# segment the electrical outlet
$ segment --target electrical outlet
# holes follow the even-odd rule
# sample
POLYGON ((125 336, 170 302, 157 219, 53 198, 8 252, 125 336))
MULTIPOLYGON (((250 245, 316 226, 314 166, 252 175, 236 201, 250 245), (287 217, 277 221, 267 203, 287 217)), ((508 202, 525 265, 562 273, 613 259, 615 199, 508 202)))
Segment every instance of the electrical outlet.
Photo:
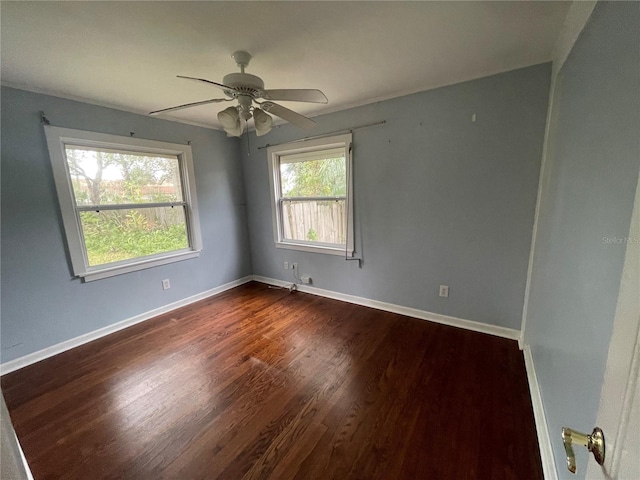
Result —
POLYGON ((439 296, 447 298, 449 295, 449 286, 444 285, 440 285, 439 290, 439 296))
POLYGON ((169 279, 166 279, 162 280, 162 286, 163 290, 171 289, 170 288, 170 281, 169 279))
POLYGON ((289 262, 285 261, 284 264, 284 269, 287 270, 289 269, 289 262))
POLYGON ((297 271, 298 269, 298 263, 292 263, 291 266, 292 269, 297 271))
POLYGON ((307 275, 303 275, 302 277, 301 275, 301 280, 303 284, 311 284, 312 282, 312 281, 311 277, 307 275))

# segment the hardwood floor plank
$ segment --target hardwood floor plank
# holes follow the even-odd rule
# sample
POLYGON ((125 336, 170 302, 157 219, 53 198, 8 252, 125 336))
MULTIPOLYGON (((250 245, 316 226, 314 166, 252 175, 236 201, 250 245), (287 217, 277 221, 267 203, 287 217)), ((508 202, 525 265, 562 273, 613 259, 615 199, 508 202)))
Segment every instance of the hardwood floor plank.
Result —
MULTIPOLYGON (((292 420, 291 410, 299 409, 312 395, 309 390, 325 384, 332 385, 337 377, 329 379, 335 368, 341 368, 344 359, 351 361, 351 353, 362 344, 358 338, 349 340, 342 348, 338 342, 327 342, 325 337, 332 338, 324 330, 317 336, 311 331, 304 331, 303 337, 306 343, 309 336, 324 340, 308 343, 308 350, 301 351, 297 357, 291 360, 288 369, 295 372, 284 391, 273 391, 270 396, 252 404, 257 405, 260 409, 232 424, 234 429, 226 431, 224 435, 216 434, 223 451, 218 453, 219 457, 230 460, 225 472, 209 471, 213 476, 219 475, 223 478, 240 478, 255 459, 264 454, 267 442, 292 420), (240 434, 235 431, 242 426, 240 434)), ((326 323, 330 330, 341 336, 357 324, 334 318, 326 323)), ((203 473, 195 470, 196 466, 192 461, 189 465, 189 472, 182 470, 175 475, 193 475, 197 477, 203 473)), ((326 301, 324 315, 331 317, 331 310, 327 310, 326 301)), ((344 308, 344 305, 334 301, 332 306, 344 308)), ((359 336, 363 341, 369 338, 376 340, 371 336, 359 336)), ((304 324, 297 323, 296 333, 301 333, 299 326, 304 324)), ((229 462, 222 461, 219 465, 225 465, 229 462)), ((205 444, 210 440, 204 439, 205 444)))
POLYGON ((268 288, 263 284, 251 283, 149 320, 2 377, 2 388, 13 421, 35 479, 319 479, 543 479, 523 358, 515 342, 311 295, 268 288))

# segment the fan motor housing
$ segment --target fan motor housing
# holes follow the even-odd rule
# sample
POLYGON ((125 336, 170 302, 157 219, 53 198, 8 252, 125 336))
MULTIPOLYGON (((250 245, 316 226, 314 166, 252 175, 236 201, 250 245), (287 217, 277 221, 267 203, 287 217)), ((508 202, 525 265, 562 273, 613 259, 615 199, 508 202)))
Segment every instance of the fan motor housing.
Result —
POLYGON ((264 82, 260 77, 246 73, 231 73, 223 77, 223 84, 233 87, 239 91, 237 92, 225 92, 233 94, 230 96, 236 96, 232 93, 241 93, 248 94, 252 96, 257 95, 260 91, 264 90, 264 82))

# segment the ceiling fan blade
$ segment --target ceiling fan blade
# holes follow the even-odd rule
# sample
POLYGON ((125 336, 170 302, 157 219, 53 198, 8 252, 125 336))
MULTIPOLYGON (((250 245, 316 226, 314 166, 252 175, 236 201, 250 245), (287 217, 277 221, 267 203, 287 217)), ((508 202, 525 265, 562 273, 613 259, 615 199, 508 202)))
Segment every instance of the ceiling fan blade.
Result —
POLYGON ((328 103, 328 99, 322 91, 315 89, 275 89, 273 90, 266 90, 262 93, 261 97, 268 100, 291 101, 317 103, 321 103, 325 104, 328 103))
POLYGON ((206 79, 193 77, 178 75, 176 76, 179 78, 188 79, 207 83, 216 86, 225 90, 228 90, 235 91, 235 88, 219 83, 211 81, 206 79))
POLYGON ((270 102, 262 102, 260 105, 263 110, 279 117, 301 128, 308 129, 313 128, 316 124, 316 122, 283 106, 270 102))
POLYGON ((213 103, 223 102, 224 101, 229 101, 226 99, 212 99, 208 100, 190 103, 158 110, 151 112, 148 114, 153 115, 186 108, 213 103))

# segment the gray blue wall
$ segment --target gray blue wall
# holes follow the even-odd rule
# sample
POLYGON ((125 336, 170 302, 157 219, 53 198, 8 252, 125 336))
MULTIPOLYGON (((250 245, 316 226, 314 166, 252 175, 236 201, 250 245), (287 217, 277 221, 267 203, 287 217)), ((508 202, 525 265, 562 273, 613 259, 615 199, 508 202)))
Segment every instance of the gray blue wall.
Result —
POLYGON ((286 125, 259 139, 251 133, 249 157, 245 140, 228 139, 223 133, 9 88, 2 88, 2 361, 5 362, 253 273, 291 281, 281 262, 296 261, 317 287, 519 330, 550 81, 550 64, 523 69, 322 116, 313 134, 330 132, 385 119, 386 125, 354 132, 354 161, 356 250, 364 259, 361 267, 340 257, 276 249, 273 242, 266 151, 257 146, 296 139, 307 133, 286 125), (192 140, 204 247, 200 258, 87 283, 71 276, 47 150, 38 112, 45 111, 53 125, 108 133, 177 142, 192 140), (450 285, 450 298, 438 298, 439 284, 450 285), (172 288, 164 292, 159 284, 163 278, 171 278, 172 288))
POLYGON ((251 136, 248 156, 246 141, 242 143, 253 274, 291 281, 290 271, 283 270, 283 261, 299 262, 301 273, 310 275, 316 287, 514 329, 520 326, 549 91, 550 64, 544 64, 317 117, 319 125, 310 133, 285 125, 262 137, 251 136), (354 173, 356 250, 363 258, 362 268, 337 256, 278 249, 274 247, 266 150, 257 147, 358 126, 386 119, 386 125, 354 131, 354 173), (451 286, 448 300, 437 296, 440 283, 451 286), (475 112, 478 121, 470 121, 475 112))
POLYGON ((531 347, 552 441, 557 470, 561 479, 584 478, 587 461, 585 449, 576 450, 579 464, 578 476, 571 475, 566 468, 560 432, 563 425, 590 432, 595 424, 614 317, 626 246, 622 243, 607 243, 607 239, 628 237, 634 198, 640 167, 640 5, 636 2, 605 2, 598 4, 559 74, 553 108, 554 117, 550 130, 549 182, 543 192, 539 220, 525 339, 531 347))
POLYGON ((1 361, 5 362, 248 275, 251 271, 241 166, 238 160, 238 141, 227 139, 224 133, 48 96, 2 87, 1 96, 2 115, 1 188, 2 211, 1 248, 1 361), (38 111, 45 111, 52 125, 126 136, 133 131, 137 137, 179 143, 192 142, 197 191, 204 249, 198 258, 87 283, 73 277, 70 269, 49 157, 38 111), (163 278, 171 279, 171 289, 163 291, 160 283, 163 278))

